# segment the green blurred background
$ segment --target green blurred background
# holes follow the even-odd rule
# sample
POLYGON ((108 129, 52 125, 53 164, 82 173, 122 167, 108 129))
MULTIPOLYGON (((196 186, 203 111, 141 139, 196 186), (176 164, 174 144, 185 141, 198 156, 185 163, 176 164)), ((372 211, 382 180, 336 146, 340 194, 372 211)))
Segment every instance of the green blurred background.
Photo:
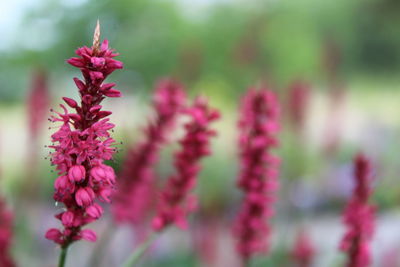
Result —
MULTIPOLYGON (((200 199, 200 211, 193 217, 193 223, 219 216, 216 228, 220 234, 218 266, 234 266, 235 254, 229 239, 231 222, 239 206, 240 194, 235 187, 237 166, 236 131, 237 108, 240 97, 249 86, 264 82, 279 95, 282 107, 282 122, 281 145, 277 152, 282 157, 281 186, 275 219, 272 256, 255 259, 254 266, 292 266, 288 254, 298 227, 308 228, 318 250, 315 266, 340 266, 343 256, 336 250, 343 231, 340 215, 351 190, 351 160, 357 151, 364 151, 374 162, 375 190, 374 201, 379 207, 378 227, 373 246, 375 266, 381 266, 387 252, 400 247, 399 212, 400 189, 397 184, 399 170, 398 151, 400 144, 400 79, 398 74, 400 70, 400 2, 395 0, 339 0, 335 1, 313 0, 192 0, 17 0, 0 2, 0 111, 1 191, 15 210, 16 234, 13 252, 21 266, 53 266, 59 251, 43 237, 45 230, 56 222, 50 217, 56 212, 52 198, 54 175, 46 158, 49 135, 55 130, 44 125, 35 151, 40 159, 36 162, 35 175, 27 168, 31 155, 29 149, 27 98, 32 87, 33 73, 40 68, 47 74, 52 107, 57 107, 61 96, 78 97, 71 78, 81 74, 65 62, 79 46, 90 45, 96 20, 100 20, 102 34, 119 53, 125 68, 110 77, 124 94, 125 98, 108 100, 106 106, 114 112, 112 120, 117 124, 115 138, 124 143, 112 164, 118 170, 124 157, 125 147, 141 138, 140 129, 151 112, 149 104, 156 80, 169 75, 183 82, 190 97, 201 93, 209 98, 211 104, 221 110, 223 119, 215 125, 220 135, 213 143, 214 155, 205 160, 197 192, 200 199), (299 127, 291 121, 290 102, 291 87, 298 80, 309 86, 309 98, 305 110, 305 120, 299 127), (36 175, 37 196, 28 204, 20 200, 24 195, 24 185, 36 175)), ((158 249, 144 260, 143 266, 215 266, 202 261, 191 243, 192 234, 173 231, 162 238, 158 249), (177 245, 171 250, 170 242, 177 245)), ((102 266, 109 266, 120 263, 130 251, 134 242, 124 234, 130 230, 121 227, 102 266)), ((71 250, 71 266, 86 266, 94 245, 81 242, 71 250)), ((161 174, 168 173, 173 146, 165 150, 158 170, 161 174)), ((96 222, 99 233, 104 227, 101 222, 96 222)))

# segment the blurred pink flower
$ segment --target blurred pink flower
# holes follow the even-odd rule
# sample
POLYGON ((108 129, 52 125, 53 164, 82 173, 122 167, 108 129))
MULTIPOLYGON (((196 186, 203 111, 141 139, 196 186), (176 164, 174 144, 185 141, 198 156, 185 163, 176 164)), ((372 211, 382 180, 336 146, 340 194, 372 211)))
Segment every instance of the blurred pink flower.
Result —
POLYGON ((213 130, 209 129, 209 124, 219 118, 219 113, 216 109, 211 109, 205 99, 201 98, 196 98, 192 107, 186 108, 183 112, 191 117, 191 121, 184 125, 186 133, 180 143, 182 149, 175 154, 174 164, 177 174, 171 175, 161 193, 160 200, 158 204, 158 211, 156 216, 153 220, 153 229, 156 231, 161 231, 171 224, 175 223, 179 227, 184 229, 187 225, 187 215, 196 207, 196 198, 188 193, 195 187, 197 176, 201 168, 199 161, 204 157, 210 154, 209 139, 217 133, 213 130))
POLYGON ((40 130, 46 120, 49 107, 50 103, 50 99, 48 87, 47 74, 44 70, 36 70, 33 72, 30 90, 27 97, 27 115, 28 117, 29 131, 32 140, 36 140, 40 130))
POLYGON ((301 132, 304 127, 306 116, 306 112, 308 107, 310 96, 310 85, 302 81, 299 80, 294 82, 290 85, 289 92, 289 104, 288 108, 289 112, 289 118, 294 127, 296 131, 301 132))
POLYGON ((150 120, 147 126, 144 130, 145 140, 129 149, 118 181, 118 189, 113 199, 113 213, 116 221, 120 223, 127 222, 136 225, 145 221, 148 217, 155 197, 154 186, 155 186, 154 171, 155 165, 158 160, 161 146, 167 141, 168 134, 174 125, 177 114, 183 106, 186 99, 185 92, 180 84, 170 79, 164 79, 159 82, 153 99, 153 106, 156 112, 155 118, 150 120))
POLYGON ((38 160, 39 158, 38 153, 39 149, 38 148, 40 133, 45 122, 48 117, 50 98, 48 88, 47 73, 41 69, 36 69, 33 73, 31 82, 26 102, 27 109, 26 111, 28 126, 29 139, 27 149, 26 177, 26 181, 23 185, 24 197, 31 200, 39 190, 38 185, 38 160))
POLYGON ((100 104, 105 97, 118 97, 122 94, 114 88, 114 83, 103 84, 104 79, 115 70, 123 67, 122 63, 113 59, 117 55, 108 46, 108 41, 104 40, 103 44, 94 44, 91 48, 85 47, 77 49, 76 54, 80 57, 68 59, 68 63, 81 69, 85 81, 74 78, 75 83, 78 88, 81 99, 80 105, 73 99, 65 97, 63 99, 70 108, 75 110, 70 113, 64 105, 60 105, 64 113, 54 112, 58 115, 51 116, 51 122, 62 122, 57 132, 52 135, 52 145, 49 147, 55 150, 51 155, 51 163, 56 166, 59 176, 56 180, 54 198, 58 202, 62 202, 65 207, 64 211, 55 216, 63 225, 64 229, 60 230, 53 228, 46 233, 47 238, 59 244, 64 248, 69 246, 72 242, 82 239, 90 241, 96 241, 96 234, 90 230, 82 230, 83 226, 99 218, 103 211, 100 205, 95 202, 99 199, 104 202, 110 202, 109 197, 113 189, 115 181, 114 170, 102 162, 106 160, 110 160, 115 150, 112 146, 115 141, 110 136, 109 132, 114 126, 106 117, 110 115, 111 111, 102 111, 100 104))
POLYGON ((300 230, 296 238, 293 249, 291 253, 295 263, 297 267, 308 267, 312 266, 313 259, 315 255, 315 249, 311 239, 305 230, 300 230))
POLYGON ((271 91, 265 88, 256 89, 252 87, 243 98, 239 123, 240 136, 239 141, 241 165, 238 182, 238 186, 244 193, 243 203, 235 224, 234 233, 237 239, 237 249, 245 263, 253 254, 259 252, 267 252, 269 249, 268 239, 270 230, 268 223, 268 219, 273 215, 273 204, 275 200, 274 194, 278 187, 278 167, 280 160, 271 154, 270 150, 274 147, 278 146, 278 141, 276 135, 279 130, 279 106, 275 94, 271 91))
POLYGON ((340 247, 342 251, 347 253, 348 258, 347 267, 362 267, 369 266, 371 262, 369 248, 369 244, 374 231, 375 217, 375 206, 368 203, 369 196, 372 194, 371 184, 371 162, 362 154, 358 154, 354 160, 354 173, 355 187, 353 191, 353 194, 346 208, 342 219, 347 227, 347 230, 341 242, 340 247))
POLYGON ((12 230, 12 224, 13 216, 11 212, 6 208, 6 204, 2 198, 0 198, 0 266, 3 267, 14 267, 15 265, 10 253, 11 242, 13 233, 12 230))

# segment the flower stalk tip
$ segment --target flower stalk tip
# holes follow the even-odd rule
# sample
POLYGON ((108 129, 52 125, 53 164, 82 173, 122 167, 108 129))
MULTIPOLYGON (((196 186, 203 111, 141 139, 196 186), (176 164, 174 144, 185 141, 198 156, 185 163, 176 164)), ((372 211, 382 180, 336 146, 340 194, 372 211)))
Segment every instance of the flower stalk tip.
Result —
POLYGON ((97 53, 99 51, 100 47, 100 36, 101 32, 100 29, 100 24, 98 19, 96 25, 94 32, 93 40, 93 44, 92 48, 94 53, 97 53))

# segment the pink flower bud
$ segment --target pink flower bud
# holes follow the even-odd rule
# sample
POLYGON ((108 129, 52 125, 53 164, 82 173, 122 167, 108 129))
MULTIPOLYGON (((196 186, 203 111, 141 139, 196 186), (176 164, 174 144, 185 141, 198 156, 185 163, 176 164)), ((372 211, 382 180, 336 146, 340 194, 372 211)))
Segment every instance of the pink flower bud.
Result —
POLYGON ((163 229, 165 225, 164 220, 160 217, 155 217, 153 220, 152 224, 152 228, 156 231, 162 230, 163 229))
POLYGON ((113 83, 109 83, 105 84, 100 87, 100 91, 104 91, 103 92, 108 90, 115 86, 117 84, 113 83))
POLYGON ((45 235, 45 238, 53 241, 59 244, 63 243, 62 242, 62 236, 63 236, 60 230, 53 228, 52 228, 48 230, 45 235))
POLYGON ((97 118, 98 118, 100 119, 108 116, 112 114, 112 112, 108 111, 100 111, 99 113, 98 111, 97 118))
POLYGON ((95 71, 91 71, 89 72, 90 78, 93 82, 94 81, 100 80, 104 78, 103 73, 101 72, 95 71))
POLYGON ((82 238, 82 239, 86 240, 90 242, 95 242, 97 239, 96 233, 94 231, 87 229, 80 231, 80 234, 82 238))
POLYGON ((77 191, 75 195, 75 199, 78 205, 81 206, 89 206, 92 202, 95 196, 94 192, 93 191, 90 187, 85 187, 87 188, 79 188, 77 191))
POLYGON ((85 67, 85 64, 82 59, 76 58, 71 58, 67 60, 67 64, 68 63, 76 67, 81 68, 85 67))
POLYGON ((119 61, 112 59, 108 59, 107 62, 107 67, 110 68, 115 69, 119 69, 123 68, 123 63, 119 61))
POLYGON ((107 51, 109 46, 108 45, 108 40, 106 39, 104 39, 101 45, 101 51, 107 51))
POLYGON ((86 173, 84 166, 80 165, 75 165, 71 167, 68 172, 68 177, 71 182, 71 183, 78 182, 82 181, 85 177, 86 173))
POLYGON ((93 106, 89 111, 92 113, 95 113, 99 111, 102 107, 101 105, 97 105, 93 106))
POLYGON ((94 68, 102 68, 105 64, 105 59, 100 57, 92 57, 91 60, 91 62, 94 68))
POLYGON ((111 196, 112 192, 112 190, 107 188, 101 189, 99 193, 100 199, 101 200, 108 203, 110 202, 110 198, 109 197, 111 196))
POLYGON ((110 89, 107 91, 103 92, 103 94, 109 97, 120 97, 122 96, 121 92, 115 89, 110 89))
POLYGON ((76 101, 72 99, 67 97, 63 97, 63 99, 66 103, 67 104, 72 108, 76 108, 78 105, 76 101))
POLYGON ((103 213, 103 209, 99 204, 95 203, 94 204, 86 208, 86 213, 90 216, 94 218, 98 218, 101 217, 102 213, 103 213))
POLYGON ((111 167, 103 165, 102 165, 92 168, 90 173, 93 178, 98 182, 103 181, 111 184, 115 183, 115 175, 113 170, 111 167))
POLYGON ((71 113, 73 114, 68 114, 69 118, 73 120, 74 121, 80 121, 81 120, 81 116, 79 114, 75 114, 71 113))
POLYGON ((74 219, 74 215, 71 211, 67 211, 63 213, 61 217, 61 220, 63 224, 64 225, 68 227, 72 226, 73 224, 74 219))
POLYGON ((76 85, 80 91, 82 91, 86 89, 86 85, 80 80, 77 78, 75 78, 73 79, 76 85))
POLYGON ((56 179, 55 184, 55 189, 59 190, 63 190, 67 188, 69 186, 69 182, 68 181, 67 176, 63 175, 65 176, 61 176, 56 179))

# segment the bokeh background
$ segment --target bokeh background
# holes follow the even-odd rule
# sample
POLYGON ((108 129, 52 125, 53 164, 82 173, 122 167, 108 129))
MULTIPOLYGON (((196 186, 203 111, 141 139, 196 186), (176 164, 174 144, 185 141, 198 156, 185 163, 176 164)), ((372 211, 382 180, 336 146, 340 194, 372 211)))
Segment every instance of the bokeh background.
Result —
MULTIPOLYGON (((344 230, 341 221, 341 214, 352 188, 352 157, 361 150, 372 159, 374 167, 374 189, 373 202, 378 206, 377 227, 372 246, 374 266, 388 266, 388 260, 397 267, 400 248, 399 213, 400 189, 398 185, 400 136, 400 33, 400 2, 395 0, 338 0, 334 1, 312 0, 174 0, 16 0, 0 2, 0 132, 1 192, 14 212, 15 222, 13 254, 20 266, 55 266, 59 251, 55 245, 43 237, 47 228, 57 226, 57 221, 52 217, 58 209, 52 198, 54 174, 48 159, 51 129, 46 121, 50 107, 57 107, 62 96, 78 97, 72 78, 81 74, 65 62, 79 46, 90 45, 96 20, 101 22, 102 34, 119 53, 125 68, 110 77, 124 94, 124 98, 107 100, 106 107, 113 111, 112 119, 117 125, 114 136, 121 144, 113 166, 119 171, 127 147, 143 137, 140 129, 151 114, 151 95, 157 80, 168 75, 183 82, 189 95, 205 94, 212 105, 220 109, 224 118, 214 125, 220 134, 213 142, 213 155, 206 159, 196 191, 200 200, 200 209, 191 219, 191 230, 185 232, 173 229, 164 234, 143 261, 141 266, 235 266, 236 258, 231 236, 231 224, 240 204, 241 194, 235 187, 237 172, 236 122, 239 99, 249 86, 264 82, 279 95, 282 108, 281 147, 275 151, 282 158, 281 183, 276 215, 272 223, 274 227, 271 255, 257 257, 252 264, 256 266, 291 266, 290 251, 298 229, 306 229, 317 249, 315 266, 343 266, 344 256, 337 249, 344 230), (205 253, 195 240, 205 234, 213 237, 214 249, 205 253), (48 91, 39 95, 31 92, 38 83, 47 83, 48 91), (38 120, 39 129, 32 130, 32 120, 38 120), (212 263, 203 258, 211 252, 212 263), (32 138, 32 131, 37 131, 38 139, 32 138), (44 105, 46 115, 40 110, 44 105)), ((118 226, 101 256, 100 266, 119 265, 135 245, 135 238, 129 226, 118 226)), ((68 260, 68 266, 89 266, 95 245, 79 241, 71 247, 68 260)), ((164 150, 157 170, 164 178, 170 170, 171 152, 176 146, 172 145, 164 150)), ((109 219, 107 215, 93 225, 99 234, 107 230, 109 219)))

